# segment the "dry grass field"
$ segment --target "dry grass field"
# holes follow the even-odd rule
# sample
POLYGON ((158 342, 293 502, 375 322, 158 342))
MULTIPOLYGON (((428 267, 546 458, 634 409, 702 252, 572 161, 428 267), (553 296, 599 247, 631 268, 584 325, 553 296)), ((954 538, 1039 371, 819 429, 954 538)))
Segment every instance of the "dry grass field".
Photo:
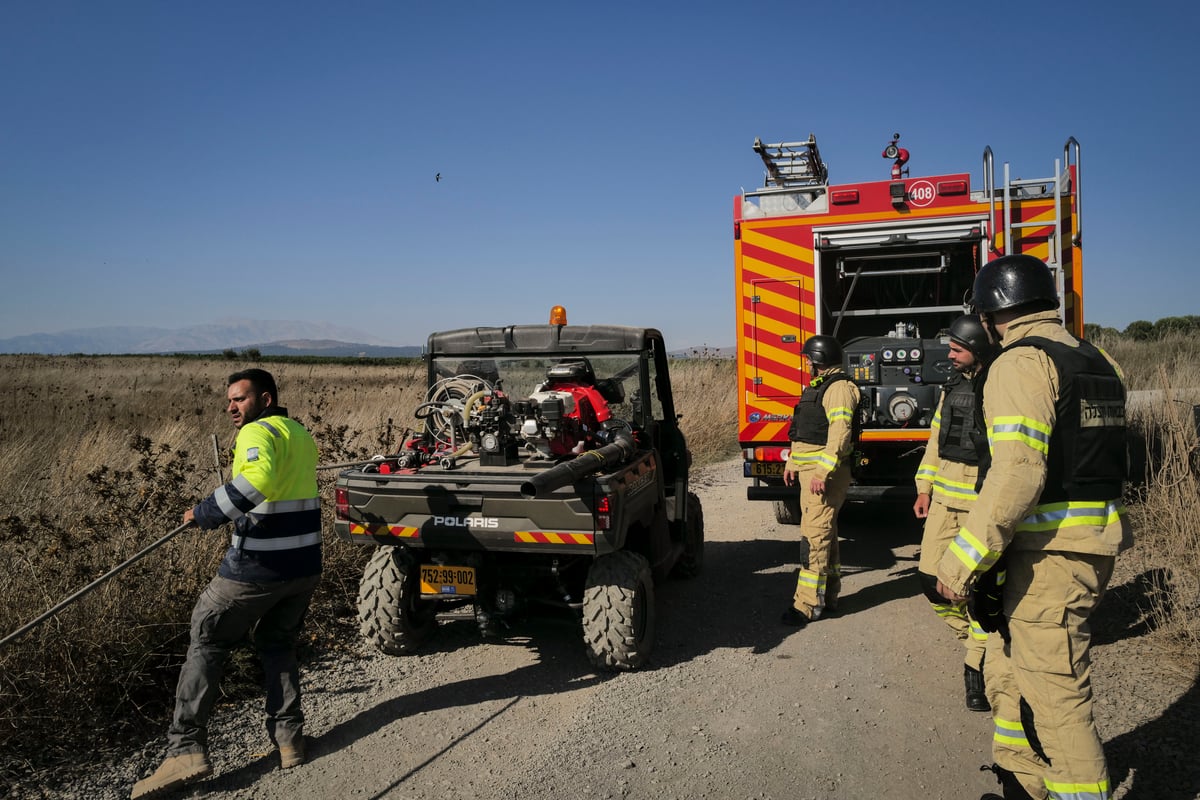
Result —
MULTIPOLYGON (((247 363, 214 358, 0 356, 0 604, 0 637, 9 633, 175 527, 183 511, 212 490, 228 467, 226 453, 235 433, 224 412, 225 377, 247 363)), ((70 753, 160 736, 187 638, 187 622, 195 596, 215 571, 228 533, 188 530, 0 652, 0 778, 46 767, 70 753)), ((1148 447, 1147 479, 1129 493, 1140 543, 1126 558, 1137 573, 1161 576, 1147 600, 1156 648, 1185 666, 1200 661, 1200 504, 1197 445, 1192 405, 1200 400, 1176 387, 1196 385, 1188 368, 1200 355, 1196 345, 1182 340, 1169 346, 1120 342, 1105 343, 1126 370, 1131 388, 1161 393, 1131 413, 1131 426, 1148 447)), ((382 365, 282 362, 265 364, 278 378, 281 404, 315 433, 325 466, 393 451, 423 396, 424 372, 419 362, 382 365)), ((731 360, 702 357, 673 361, 672 374, 682 424, 699 466, 737 455, 735 365, 731 360)), ((366 551, 326 538, 326 573, 306 631, 305 658, 336 650, 357 635, 352 610, 366 551)), ((231 695, 258 694, 255 660, 247 653, 236 658, 223 687, 231 695)), ((326 500, 336 470, 321 471, 326 500)))

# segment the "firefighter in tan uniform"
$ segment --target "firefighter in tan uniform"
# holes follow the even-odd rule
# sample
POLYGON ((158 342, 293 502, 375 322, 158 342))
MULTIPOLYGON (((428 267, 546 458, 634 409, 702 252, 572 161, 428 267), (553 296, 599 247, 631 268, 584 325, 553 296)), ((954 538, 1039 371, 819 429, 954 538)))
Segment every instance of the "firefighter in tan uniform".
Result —
POLYGON ((832 336, 817 335, 806 340, 802 353, 809 361, 812 379, 796 406, 789 434, 791 450, 784 474, 784 484, 799 486, 801 516, 800 533, 808 542, 808 561, 800 570, 793 601, 780 619, 784 624, 799 627, 835 611, 840 587, 840 562, 836 516, 845 500, 850 481, 850 458, 853 447, 852 426, 860 398, 859 389, 842 368, 842 347, 832 336))
POLYGON ((977 451, 975 381, 995 351, 978 316, 971 314, 954 319, 949 328, 949 357, 955 371, 944 387, 942 400, 932 423, 928 445, 915 477, 917 496, 913 509, 916 517, 925 520, 921 545, 918 575, 923 592, 937 615, 944 620, 964 646, 964 666, 965 704, 968 710, 983 712, 991 710, 985 691, 983 668, 988 634, 968 615, 966 602, 949 602, 937 592, 937 567, 975 502, 979 456, 977 451))
POLYGON ((1006 255, 984 266, 974 282, 974 304, 992 335, 1005 348, 989 368, 982 401, 991 461, 980 465, 985 476, 975 505, 938 567, 938 589, 949 601, 960 601, 979 588, 974 615, 982 621, 993 618, 983 600, 998 597, 1003 647, 991 648, 986 665, 994 717, 993 766, 1007 799, 1107 800, 1112 797, 1102 744, 1093 720, 1088 620, 1105 593, 1117 553, 1132 543, 1131 529, 1121 497, 1125 472, 1124 387, 1114 363, 1094 347, 1071 336, 1060 324, 1055 280, 1044 262, 1027 255, 1006 255), (1003 556, 1003 572, 992 569, 1003 556))

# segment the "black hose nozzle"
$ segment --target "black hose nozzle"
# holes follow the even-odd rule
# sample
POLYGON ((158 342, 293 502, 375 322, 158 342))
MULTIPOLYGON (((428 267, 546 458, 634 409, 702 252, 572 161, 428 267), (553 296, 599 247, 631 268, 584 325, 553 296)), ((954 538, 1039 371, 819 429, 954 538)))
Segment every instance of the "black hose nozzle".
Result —
POLYGON ((535 475, 520 486, 520 493, 526 499, 533 499, 550 493, 559 488, 605 468, 617 466, 632 456, 636 449, 636 443, 632 436, 623 432, 617 434, 613 442, 598 449, 585 452, 574 459, 559 464, 535 475))

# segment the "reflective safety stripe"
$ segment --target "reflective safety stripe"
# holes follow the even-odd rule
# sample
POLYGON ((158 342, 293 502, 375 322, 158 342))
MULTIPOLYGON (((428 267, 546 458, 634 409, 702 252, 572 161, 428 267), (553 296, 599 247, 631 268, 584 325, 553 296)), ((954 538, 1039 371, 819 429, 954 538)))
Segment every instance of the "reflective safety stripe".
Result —
POLYGON ((985 572, 993 566, 1000 556, 999 552, 991 551, 963 526, 949 548, 958 559, 973 572, 985 572))
POLYGON ((243 512, 236 506, 231 498, 225 485, 224 484, 215 490, 213 496, 217 504, 220 511, 228 518, 235 519, 243 515, 243 512))
POLYGON ((1031 749, 1027 736, 1020 721, 1009 720, 997 717, 993 719, 995 724, 994 733, 994 741, 1006 745, 1031 749))
POLYGON ((939 494, 958 499, 967 499, 972 500, 977 499, 978 495, 975 489, 975 483, 971 482, 953 481, 942 478, 934 478, 932 488, 934 493, 939 494))
POLYGON ((830 423, 841 420, 850 421, 853 419, 853 414, 852 410, 846 407, 836 407, 838 408, 830 409, 827 413, 827 419, 830 423))
POLYGON ((265 428, 273 434, 277 439, 281 436, 280 432, 274 427, 266 421, 262 420, 256 420, 256 424, 257 424, 265 428))
POLYGON ((931 606, 937 615, 944 619, 966 619, 966 615, 963 609, 959 605, 955 604, 956 605, 937 603, 931 603, 931 606))
POLYGON ((824 467, 831 472, 841 463, 841 460, 835 460, 830 457, 823 451, 816 451, 809 453, 798 454, 793 451, 789 457, 790 462, 796 466, 803 466, 809 464, 817 464, 824 467))
POLYGON ((321 505, 320 498, 308 498, 306 499, 290 500, 261 503, 253 509, 253 514, 278 514, 319 509, 321 505))
POLYGON ((994 446, 994 442, 1007 441, 1014 441, 1019 442, 1044 455, 1048 453, 1048 447, 1051 431, 1049 426, 1025 417, 1013 416, 995 418, 989 430, 988 437, 990 446, 994 446))
POLYGON ((923 481, 930 482, 934 482, 938 473, 938 469, 936 465, 925 465, 920 467, 916 475, 916 480, 919 482, 923 481))
POLYGON ((988 637, 988 632, 984 631, 975 620, 968 618, 970 625, 970 635, 975 641, 982 642, 986 642, 988 637))
POLYGON ((1117 523, 1127 512, 1125 506, 1118 500, 1110 501, 1066 501, 1036 506, 1033 512, 1017 525, 1016 531, 1052 531, 1074 527, 1105 527, 1117 523))
POLYGON ((1112 796, 1107 780, 1087 783, 1075 783, 1057 782, 1046 780, 1045 784, 1052 800, 1109 800, 1112 796))
POLYGON ((321 540, 321 533, 319 530, 311 533, 285 537, 270 538, 244 537, 236 534, 232 536, 232 546, 236 549, 252 551, 278 551, 303 548, 319 544, 321 540))
POLYGON ((822 452, 817 462, 831 472, 836 469, 841 460, 829 457, 826 453, 822 452))
POLYGON ((800 569, 797 584, 799 586, 812 588, 823 594, 827 584, 827 577, 808 570, 801 570, 800 569))
POLYGON ((214 492, 213 497, 222 513, 230 520, 235 520, 265 500, 265 495, 254 487, 247 478, 240 474, 228 483, 221 486, 214 492))

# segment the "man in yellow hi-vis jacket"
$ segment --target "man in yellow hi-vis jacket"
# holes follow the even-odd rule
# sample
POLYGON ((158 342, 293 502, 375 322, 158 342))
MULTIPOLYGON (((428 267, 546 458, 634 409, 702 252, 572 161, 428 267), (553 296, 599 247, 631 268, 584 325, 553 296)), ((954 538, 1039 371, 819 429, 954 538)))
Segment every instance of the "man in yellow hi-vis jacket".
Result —
MULTIPOLYGON (((938 567, 938 591, 950 601, 963 601, 1003 555, 1004 575, 992 573, 999 592, 980 592, 979 602, 992 593, 1000 598, 1007 628, 1004 646, 988 652, 987 688, 1011 686, 1008 697, 992 694, 995 770, 1006 799, 1109 800, 1111 791, 1102 745, 1092 715, 1088 619, 1104 595, 1118 552, 1132 543, 1131 529, 1121 500, 1125 468, 1125 390, 1115 364, 1093 346, 1068 334, 1060 323, 1056 282, 1046 264, 1030 256, 1009 254, 982 267, 974 284, 974 306, 1004 349, 990 367, 983 391, 983 409, 990 452, 978 500, 938 567)), ((977 604, 977 619, 989 618, 977 604)))
POLYGON ((840 583, 840 562, 836 516, 845 500, 850 481, 850 458, 853 447, 853 423, 860 397, 859 389, 842 368, 842 348, 834 337, 817 334, 804 343, 803 354, 809 360, 812 379, 796 406, 789 434, 791 450, 784 474, 784 485, 797 485, 800 493, 801 535, 808 541, 808 562, 800 571, 792 604, 785 610, 781 622, 798 628, 836 610, 840 583))
POLYGON ((152 775, 134 784, 132 800, 155 798, 213 773, 208 754, 207 725, 216 700, 224 666, 233 648, 250 633, 262 662, 266 689, 266 725, 269 738, 278 749, 281 769, 289 769, 304 762, 306 754, 296 643, 322 570, 321 514, 316 472, 318 453, 313 437, 278 404, 276 383, 271 373, 256 368, 236 372, 228 378, 227 409, 238 432, 233 451, 232 478, 183 515, 183 521, 210 530, 234 522, 233 538, 217 573, 198 598, 191 619, 190 645, 177 682, 175 710, 168 732, 167 757, 152 775))
POLYGON ((956 318, 948 328, 949 358, 955 372, 943 388, 942 400, 932 422, 929 440, 915 479, 917 495, 913 510, 916 517, 925 520, 921 545, 918 575, 923 592, 934 610, 947 624, 964 646, 964 668, 965 705, 970 711, 991 711, 986 695, 983 671, 987 633, 968 615, 966 602, 949 602, 938 594, 936 573, 940 560, 955 537, 975 502, 979 458, 976 437, 981 424, 977 425, 976 380, 995 351, 978 316, 970 314, 956 318))

